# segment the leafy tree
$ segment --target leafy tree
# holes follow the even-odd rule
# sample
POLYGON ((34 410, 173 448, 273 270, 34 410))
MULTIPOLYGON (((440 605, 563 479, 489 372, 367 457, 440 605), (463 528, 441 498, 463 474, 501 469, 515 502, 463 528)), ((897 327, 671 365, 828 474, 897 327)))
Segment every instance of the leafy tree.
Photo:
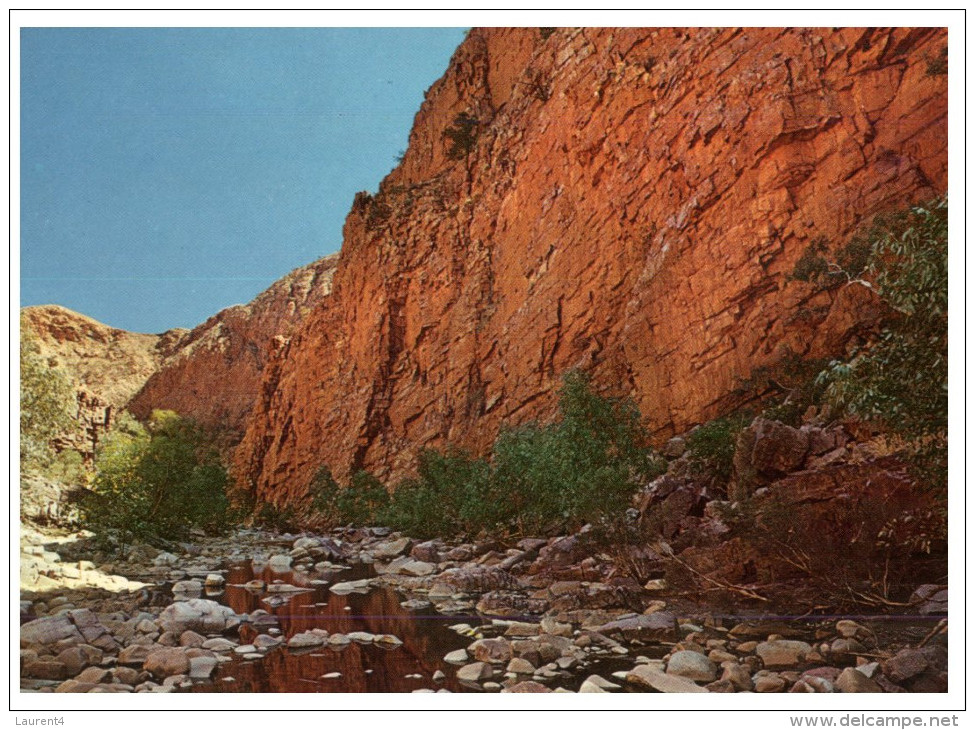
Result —
POLYGON ((69 410, 73 401, 73 390, 64 375, 56 369, 49 367, 40 354, 40 346, 27 320, 21 316, 20 369, 20 455, 22 467, 26 469, 40 469, 49 468, 55 460, 55 453, 50 442, 57 436, 69 434, 76 429, 77 425, 69 410))
POLYGON ((154 411, 145 429, 130 419, 122 424, 106 438, 97 460, 97 472, 92 491, 83 505, 83 525, 105 540, 114 535, 124 541, 134 538, 149 540, 154 538, 175 539, 185 537, 193 526, 216 531, 224 526, 228 504, 226 495, 227 475, 209 436, 202 428, 170 411, 154 411))
POLYGON ((635 488, 659 473, 659 465, 653 460, 637 409, 633 403, 622 399, 601 397, 592 390, 589 380, 579 372, 570 372, 564 379, 559 401, 560 420, 544 428, 532 425, 503 432, 495 445, 493 462, 495 482, 504 489, 513 519, 524 529, 537 530, 569 524, 577 525, 611 517, 623 512, 635 488))
POLYGON ((447 157, 452 160, 461 160, 466 158, 473 149, 478 133, 478 120, 467 112, 463 112, 456 115, 451 125, 444 130, 444 136, 450 143, 447 152, 447 157))
POLYGON ((846 362, 833 361, 819 377, 826 386, 826 396, 847 415, 882 423, 886 429, 904 439, 916 455, 920 471, 939 488, 947 486, 948 371, 948 205, 946 196, 878 220, 869 233, 870 255, 864 276, 896 313, 878 339, 846 362))

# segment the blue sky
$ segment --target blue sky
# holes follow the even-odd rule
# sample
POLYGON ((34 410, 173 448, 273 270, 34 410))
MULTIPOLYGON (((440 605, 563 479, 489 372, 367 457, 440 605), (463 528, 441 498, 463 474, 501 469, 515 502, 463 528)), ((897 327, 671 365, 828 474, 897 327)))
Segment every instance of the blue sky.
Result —
POLYGON ((427 89, 444 71, 465 29, 254 29, 24 28, 21 35, 21 305, 58 303, 116 327, 144 332, 194 326, 226 306, 247 301, 289 271, 340 248, 342 225, 357 190, 374 191, 406 146, 411 123, 427 89))

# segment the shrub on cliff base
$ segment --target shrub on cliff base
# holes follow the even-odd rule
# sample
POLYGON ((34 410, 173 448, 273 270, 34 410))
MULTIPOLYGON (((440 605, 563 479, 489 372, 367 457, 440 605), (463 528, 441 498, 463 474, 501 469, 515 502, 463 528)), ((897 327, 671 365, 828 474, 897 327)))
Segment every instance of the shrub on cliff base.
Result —
POLYGON ((310 507, 313 512, 333 523, 364 525, 373 522, 385 511, 389 501, 389 494, 380 481, 366 471, 359 471, 354 474, 347 488, 342 488, 336 481, 327 467, 321 467, 313 479, 309 494, 311 498, 310 507))
POLYGON ((654 459, 637 408, 628 400, 597 396, 583 374, 569 373, 560 392, 560 418, 546 427, 533 424, 505 430, 495 443, 491 460, 477 459, 455 448, 442 453, 428 450, 421 453, 417 477, 402 482, 384 505, 380 499, 368 499, 367 494, 379 495, 375 483, 369 492, 354 480, 347 490, 340 489, 324 470, 312 485, 313 507, 336 522, 382 522, 420 537, 482 531, 511 533, 553 531, 611 519, 623 513, 634 490, 662 472, 662 462, 654 459), (339 509, 341 496, 358 501, 355 511, 339 509))
POLYGON ((417 478, 404 480, 396 489, 386 510, 380 516, 384 522, 418 536, 450 535, 495 526, 505 506, 493 496, 490 468, 486 461, 473 458, 465 452, 451 448, 442 454, 433 450, 425 450, 420 453, 417 478))
POLYGON ((227 475, 207 433, 194 423, 168 411, 154 411, 146 428, 133 421, 116 429, 106 437, 96 461, 97 471, 91 491, 82 504, 82 526, 93 531, 104 542, 112 536, 123 542, 136 538, 150 541, 154 538, 177 539, 185 537, 193 527, 214 530, 224 527, 228 504, 226 495, 227 475))
POLYGON ((846 361, 833 361, 820 376, 820 382, 826 386, 826 398, 846 415, 877 422, 906 441, 923 480, 943 492, 947 485, 948 366, 948 199, 944 197, 877 220, 868 232, 869 256, 864 276, 896 313, 878 338, 846 361))
POLYGON ((531 425, 504 431, 496 442, 493 455, 493 478, 499 491, 503 489, 509 509, 507 517, 523 531, 540 531, 598 521, 619 515, 625 510, 634 490, 661 472, 661 464, 653 459, 639 412, 630 400, 600 396, 593 391, 587 377, 572 371, 564 380, 559 402, 560 419, 548 426, 531 425))
POLYGON ((709 478, 712 484, 723 486, 727 484, 731 478, 733 470, 733 462, 738 434, 747 426, 750 420, 746 413, 715 419, 696 428, 688 437, 688 456, 692 465, 698 473, 709 478))

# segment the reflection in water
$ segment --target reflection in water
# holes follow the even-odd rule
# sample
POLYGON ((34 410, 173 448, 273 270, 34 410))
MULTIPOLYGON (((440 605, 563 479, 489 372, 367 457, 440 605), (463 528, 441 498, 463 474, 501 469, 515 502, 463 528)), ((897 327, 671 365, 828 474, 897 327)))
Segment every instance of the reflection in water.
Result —
MULTIPOLYGON (((367 594, 334 595, 324 586, 311 586, 311 577, 298 573, 275 573, 267 569, 256 576, 248 565, 231 568, 227 578, 228 587, 221 600, 240 615, 263 609, 276 616, 284 638, 315 628, 325 629, 331 634, 363 631, 375 634, 394 634, 404 645, 391 649, 351 643, 341 650, 324 646, 298 653, 282 648, 272 650, 261 660, 244 660, 235 654, 233 661, 220 665, 212 683, 196 685, 191 692, 409 692, 419 688, 466 690, 454 679, 454 669, 443 663, 443 656, 453 650, 466 647, 469 641, 446 627, 466 619, 462 617, 437 615, 429 608, 415 615, 400 606, 401 596, 389 589, 374 588, 367 594), (273 594, 284 599, 283 605, 270 605, 263 600, 270 594, 248 590, 238 586, 255 578, 271 583, 276 580, 313 589, 299 594, 273 594), (440 668, 448 677, 437 683, 431 677, 440 668), (337 678, 322 678, 336 671, 342 675, 337 678)), ((336 581, 354 580, 365 576, 362 572, 345 571, 337 575, 336 581)))

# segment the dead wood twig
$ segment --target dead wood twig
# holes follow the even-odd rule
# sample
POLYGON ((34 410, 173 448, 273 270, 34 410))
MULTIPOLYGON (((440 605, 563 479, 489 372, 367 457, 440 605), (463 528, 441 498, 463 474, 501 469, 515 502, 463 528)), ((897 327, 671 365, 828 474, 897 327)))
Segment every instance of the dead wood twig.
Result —
POLYGON ((769 599, 747 588, 712 578, 696 570, 676 556, 672 555, 667 558, 676 562, 690 572, 702 579, 722 589, 734 592, 752 599, 767 602, 769 599))
POLYGON ((919 644, 917 648, 922 648, 932 639, 936 636, 947 633, 948 627, 948 618, 942 618, 939 622, 924 638, 919 644))

